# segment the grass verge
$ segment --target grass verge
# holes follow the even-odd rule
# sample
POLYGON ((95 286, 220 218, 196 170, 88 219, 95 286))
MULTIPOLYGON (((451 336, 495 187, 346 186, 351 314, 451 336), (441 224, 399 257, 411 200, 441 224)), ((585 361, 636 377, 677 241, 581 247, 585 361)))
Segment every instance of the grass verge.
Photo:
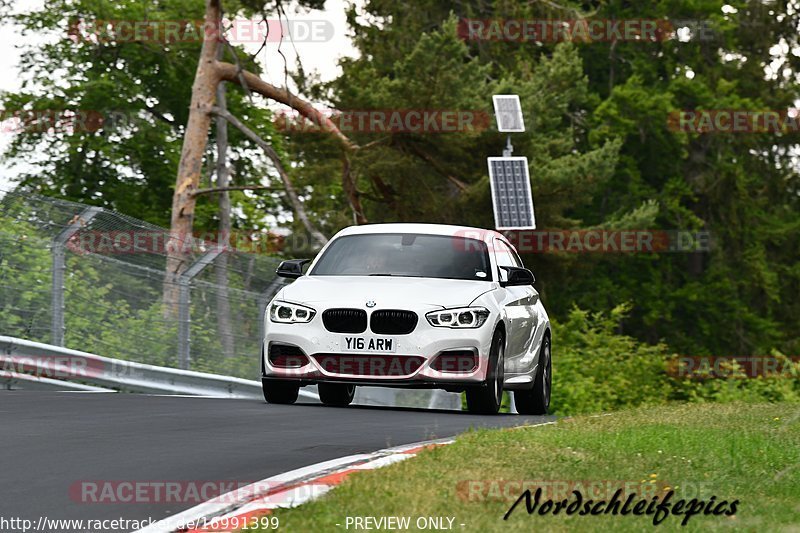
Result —
POLYGON ((328 495, 295 509, 277 510, 282 531, 364 531, 347 522, 348 517, 410 517, 410 530, 416 530, 418 517, 453 517, 453 531, 596 531, 607 530, 640 531, 654 529, 653 516, 573 515, 547 513, 544 517, 538 513, 547 498, 576 500, 571 490, 581 490, 585 499, 609 500, 618 487, 650 502, 655 494, 662 498, 673 490, 672 504, 679 499, 721 502, 739 500, 735 516, 695 515, 682 527, 683 516, 668 515, 656 529, 663 531, 747 530, 800 531, 800 407, 796 404, 739 404, 695 404, 621 411, 605 416, 568 418, 551 425, 519 429, 471 431, 459 437, 455 444, 422 452, 416 458, 373 471, 356 473, 328 495), (502 518, 524 489, 522 481, 535 493, 536 487, 544 489, 539 507, 529 516, 523 500, 506 521, 502 518))

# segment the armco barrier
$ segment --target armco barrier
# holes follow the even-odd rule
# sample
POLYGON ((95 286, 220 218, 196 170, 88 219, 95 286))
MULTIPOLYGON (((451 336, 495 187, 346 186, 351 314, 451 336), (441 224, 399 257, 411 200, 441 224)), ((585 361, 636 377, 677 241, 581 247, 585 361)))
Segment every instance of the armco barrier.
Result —
MULTIPOLYGON (((0 382, 17 383, 23 388, 58 388, 73 390, 98 390, 98 388, 137 393, 194 395, 254 399, 263 399, 260 382, 233 377, 163 367, 110 358, 84 352, 6 336, 0 336, 0 382)), ((300 396, 307 399, 319 400, 318 395, 301 389, 300 396)))
POLYGON ((112 389, 110 389, 55 379, 34 375, 22 373, 4 371, 0 371, 0 389, 7 389, 12 390, 16 389, 35 390, 62 391, 93 392, 117 392, 112 389))

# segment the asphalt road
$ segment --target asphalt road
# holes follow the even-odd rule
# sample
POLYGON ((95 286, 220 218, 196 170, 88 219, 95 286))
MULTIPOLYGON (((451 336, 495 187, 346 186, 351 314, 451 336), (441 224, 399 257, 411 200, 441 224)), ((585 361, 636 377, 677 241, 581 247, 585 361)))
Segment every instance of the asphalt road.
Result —
POLYGON ((544 422, 547 418, 515 415, 480 416, 457 412, 357 406, 334 408, 302 403, 291 406, 267 405, 260 401, 114 394, 23 391, 0 391, 0 518, 28 518, 36 523, 41 515, 54 519, 161 519, 196 505, 192 502, 147 501, 134 503, 89 503, 85 494, 86 483, 97 483, 99 497, 104 487, 119 487, 118 482, 172 482, 193 483, 233 481, 248 483, 318 462, 423 440, 453 436, 472 427, 502 427, 544 422))

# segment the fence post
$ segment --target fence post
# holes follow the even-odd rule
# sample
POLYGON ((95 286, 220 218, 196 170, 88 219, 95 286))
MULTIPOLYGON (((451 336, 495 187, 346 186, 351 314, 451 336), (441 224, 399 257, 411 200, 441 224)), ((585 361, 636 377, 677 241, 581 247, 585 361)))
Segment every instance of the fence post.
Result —
POLYGON ((225 246, 217 246, 204 254, 179 276, 179 313, 178 336, 178 365, 180 369, 186 370, 190 369, 191 356, 190 347, 190 327, 191 323, 190 300, 190 287, 192 279, 196 277, 203 269, 216 259, 219 255, 225 251, 225 246))
POLYGON ((66 268, 66 255, 65 246, 69 239, 91 220, 97 214, 103 210, 99 207, 90 207, 85 209, 71 221, 69 225, 54 238, 51 244, 52 270, 51 275, 52 284, 51 297, 51 345, 64 347, 65 322, 64 315, 65 307, 64 290, 65 292, 64 279, 66 268))

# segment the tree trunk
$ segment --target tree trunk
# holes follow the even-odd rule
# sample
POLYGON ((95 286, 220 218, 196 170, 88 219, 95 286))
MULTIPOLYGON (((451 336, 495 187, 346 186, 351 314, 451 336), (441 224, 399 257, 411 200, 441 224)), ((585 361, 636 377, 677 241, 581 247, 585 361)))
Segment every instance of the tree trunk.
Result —
POLYGON ((342 186, 353 213, 354 224, 359 225, 367 224, 368 220, 364 214, 360 199, 360 194, 357 189, 355 180, 352 175, 352 169, 350 159, 346 153, 343 153, 342 161, 343 165, 342 174, 342 186))
POLYGON ((304 208, 298 196, 289 176, 284 167, 277 152, 264 140, 229 112, 219 106, 212 109, 219 119, 224 119, 238 129, 249 139, 258 145, 272 162, 280 177, 289 202, 292 206, 294 214, 300 221, 306 230, 319 246, 324 246, 327 242, 327 238, 313 225, 304 208))
MULTIPOLYGON (((165 315, 170 318, 176 317, 178 308, 178 278, 188 268, 191 258, 191 245, 194 213, 196 200, 193 194, 198 188, 203 168, 203 156, 207 143, 211 117, 209 111, 216 102, 216 88, 219 81, 219 76, 215 67, 219 38, 218 32, 206 30, 193 86, 188 123, 186 128, 173 198, 170 235, 167 247, 167 264, 164 288, 165 315)), ((219 0, 206 0, 205 28, 219 28, 221 10, 219 0)))
MULTIPOLYGON (((219 256, 215 263, 215 271, 217 288, 216 299, 218 329, 223 355, 228 358, 235 356, 235 344, 232 332, 231 315, 228 285, 228 245, 231 239, 231 203, 228 191, 222 191, 219 195, 219 225, 218 244, 225 243, 226 251, 219 256)), ((228 138, 227 121, 219 116, 215 119, 216 125, 217 158, 216 173, 217 177, 216 185, 221 188, 229 187, 229 171, 227 163, 228 138)), ((217 105, 223 109, 227 109, 226 94, 226 85, 223 81, 217 85, 217 105)))
POLYGON ((222 38, 220 21, 221 17, 220 0, 206 0, 205 25, 206 30, 193 86, 188 123, 186 128, 173 198, 170 236, 167 245, 167 261, 163 292, 164 310, 165 317, 174 319, 178 314, 179 278, 190 265, 192 254, 191 248, 194 211, 211 120, 211 110, 215 106, 217 85, 223 80, 238 84, 248 90, 289 106, 339 140, 345 151, 345 180, 350 202, 357 217, 358 224, 366 222, 354 182, 351 178, 346 153, 358 148, 327 116, 314 108, 310 103, 282 88, 271 85, 255 74, 244 70, 239 66, 216 60, 222 38))

